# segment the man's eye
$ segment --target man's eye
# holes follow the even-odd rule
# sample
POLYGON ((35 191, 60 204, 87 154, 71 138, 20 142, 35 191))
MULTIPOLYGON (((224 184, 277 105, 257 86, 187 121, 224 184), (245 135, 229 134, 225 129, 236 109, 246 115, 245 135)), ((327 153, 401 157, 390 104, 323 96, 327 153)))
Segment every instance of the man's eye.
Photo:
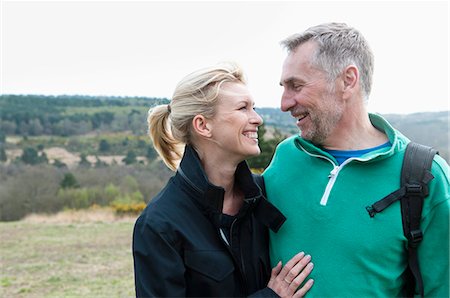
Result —
POLYGON ((243 106, 238 109, 240 110, 245 110, 248 108, 245 106, 243 106))

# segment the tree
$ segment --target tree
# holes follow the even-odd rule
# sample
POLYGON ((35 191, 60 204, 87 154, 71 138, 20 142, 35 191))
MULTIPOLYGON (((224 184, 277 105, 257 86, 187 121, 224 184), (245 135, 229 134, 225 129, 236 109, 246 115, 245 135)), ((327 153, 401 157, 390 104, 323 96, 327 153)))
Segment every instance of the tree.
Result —
POLYGON ((54 166, 58 168, 67 168, 67 165, 59 160, 60 159, 55 159, 53 163, 53 167, 54 166))
POLYGON ((257 156, 248 159, 247 161, 250 167, 255 169, 259 169, 263 170, 268 166, 272 158, 275 151, 277 144, 283 139, 282 135, 276 128, 271 139, 267 140, 265 139, 266 129, 263 123, 258 129, 258 140, 259 146, 261 150, 261 154, 257 156))
POLYGON ((127 153, 126 157, 122 159, 123 162, 128 165, 132 164, 137 162, 136 154, 133 152, 135 151, 129 150, 127 153))
POLYGON ((7 157, 5 149, 4 150, 3 146, 0 146, 0 160, 1 162, 5 162, 7 161, 7 157))
POLYGON ((80 159, 79 166, 86 167, 91 167, 91 163, 87 160, 86 154, 82 153, 80 156, 80 159))
POLYGON ((100 139, 99 148, 99 152, 105 153, 103 152, 109 152, 111 147, 108 141, 104 139, 102 139, 101 141, 100 139))
POLYGON ((37 150, 31 147, 28 147, 24 149, 20 159, 26 164, 34 165, 39 163, 40 162, 37 150))
POLYGON ((156 158, 157 157, 157 153, 155 149, 154 150, 153 146, 149 146, 147 150, 146 156, 148 160, 152 160, 156 158))
POLYGON ((95 168, 99 168, 106 167, 109 165, 107 163, 101 160, 100 160, 98 156, 96 156, 96 159, 95 168))
POLYGON ((60 187, 64 189, 69 188, 79 188, 80 186, 75 176, 71 173, 66 173, 63 178, 60 184, 60 187))

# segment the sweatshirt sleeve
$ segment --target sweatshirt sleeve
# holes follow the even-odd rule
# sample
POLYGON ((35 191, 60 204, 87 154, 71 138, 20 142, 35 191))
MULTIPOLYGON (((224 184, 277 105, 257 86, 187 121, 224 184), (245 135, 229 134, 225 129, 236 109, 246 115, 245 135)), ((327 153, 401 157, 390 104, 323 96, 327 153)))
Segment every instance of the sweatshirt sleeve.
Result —
POLYGON ((449 167, 442 159, 440 162, 434 164, 433 175, 436 177, 433 180, 433 186, 430 190, 430 196, 425 198, 425 202, 429 199, 429 208, 423 210, 421 227, 423 231, 423 239, 418 248, 419 263, 424 285, 424 297, 449 297, 449 216, 450 204, 449 181, 448 172, 449 174, 449 167))
POLYGON ((166 297, 185 296, 184 264, 182 259, 176 248, 166 239, 165 235, 154 230, 150 225, 146 224, 142 216, 136 222, 133 233, 133 242, 132 247, 134 262, 134 269, 136 297, 166 297))

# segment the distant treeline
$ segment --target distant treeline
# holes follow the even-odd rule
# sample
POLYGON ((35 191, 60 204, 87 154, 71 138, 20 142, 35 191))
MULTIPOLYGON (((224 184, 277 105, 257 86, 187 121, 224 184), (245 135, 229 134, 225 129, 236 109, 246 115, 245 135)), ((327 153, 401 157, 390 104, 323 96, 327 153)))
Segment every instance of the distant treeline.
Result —
POLYGON ((143 125, 142 116, 146 114, 150 107, 160 104, 167 103, 169 99, 161 98, 133 97, 103 97, 81 96, 55 96, 33 95, 0 95, 0 131, 6 135, 36 136, 41 135, 67 136, 84 134, 93 130, 112 131, 130 131, 141 134, 143 125))
MULTIPOLYGON (((133 97, 79 96, 10 95, 0 95, 0 144, 6 135, 25 136, 62 136, 67 137, 89 133, 124 132, 139 136, 145 135, 147 130, 146 117, 149 108, 159 104, 165 104, 169 102, 168 98, 133 97)), ((445 159, 449 162, 449 111, 438 112, 420 113, 404 115, 390 114, 385 116, 391 123, 395 127, 412 140, 435 147, 445 159)), ((277 108, 260 108, 256 110, 263 118, 267 130, 272 132, 274 127, 281 136, 288 136, 298 132, 295 122, 289 113, 283 113, 277 108)))

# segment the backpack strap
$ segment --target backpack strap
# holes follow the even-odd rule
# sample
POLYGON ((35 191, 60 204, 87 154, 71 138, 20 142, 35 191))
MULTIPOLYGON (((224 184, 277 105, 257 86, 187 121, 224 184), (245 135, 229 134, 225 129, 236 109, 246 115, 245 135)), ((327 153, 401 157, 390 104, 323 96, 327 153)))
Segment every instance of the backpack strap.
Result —
POLYGON ((407 294, 408 298, 414 296, 416 283, 420 294, 423 298, 424 293, 423 286, 423 282, 420 270, 417 253, 417 248, 423 236, 420 226, 421 216, 424 198, 429 195, 428 183, 434 178, 431 172, 431 167, 434 156, 438 152, 434 149, 411 141, 407 146, 404 157, 401 174, 400 188, 370 206, 365 207, 371 217, 387 208, 396 201, 400 200, 401 206, 403 230, 404 234, 408 241, 408 245, 407 249, 408 255, 408 267, 405 273, 407 294))
POLYGON ((406 273, 407 283, 407 296, 414 296, 415 286, 416 285, 421 296, 424 296, 423 280, 420 271, 417 250, 418 246, 424 237, 420 226, 423 203, 424 198, 429 195, 428 183, 434 178, 431 172, 432 161, 437 151, 432 148, 412 142, 407 145, 402 168, 401 181, 401 186, 405 188, 405 195, 401 197, 401 206, 403 229, 404 234, 408 241, 408 268, 406 273))

